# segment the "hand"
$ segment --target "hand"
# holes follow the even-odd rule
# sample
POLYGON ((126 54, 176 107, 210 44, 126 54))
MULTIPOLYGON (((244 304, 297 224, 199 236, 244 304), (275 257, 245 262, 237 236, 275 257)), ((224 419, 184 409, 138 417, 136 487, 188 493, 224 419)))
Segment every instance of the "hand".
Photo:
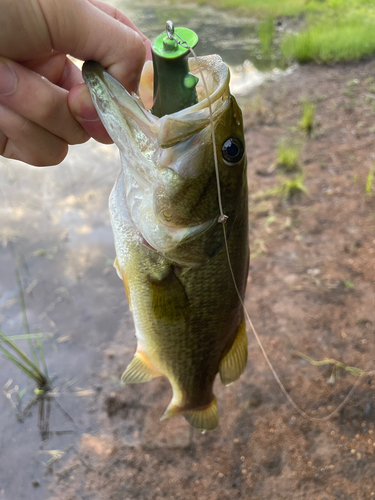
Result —
POLYGON ((67 154, 69 144, 85 143, 90 136, 103 143, 112 142, 100 121, 93 105, 88 89, 82 79, 81 72, 67 56, 67 54, 82 60, 97 60, 130 91, 136 90, 146 54, 150 59, 150 43, 126 16, 118 10, 99 0, 0 0, 0 109, 0 154, 8 158, 17 159, 30 164, 41 166, 59 164, 67 154))

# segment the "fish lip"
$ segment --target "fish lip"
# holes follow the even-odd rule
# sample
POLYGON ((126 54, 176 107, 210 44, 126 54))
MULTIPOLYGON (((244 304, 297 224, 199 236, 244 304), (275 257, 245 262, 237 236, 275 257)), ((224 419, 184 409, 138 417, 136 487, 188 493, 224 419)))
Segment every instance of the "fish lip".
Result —
POLYGON ((105 70, 103 66, 99 63, 95 61, 91 60, 87 60, 89 61, 85 61, 82 67, 82 72, 83 78, 87 86, 90 87, 91 84, 92 86, 93 75, 98 76, 104 83, 104 74, 103 74, 105 70))
POLYGON ((149 127, 158 119, 143 108, 134 98, 125 88, 122 84, 115 79, 101 64, 95 61, 90 60, 85 62, 82 67, 82 75, 85 82, 88 87, 95 106, 105 126, 105 120, 102 119, 105 112, 112 106, 117 108, 125 121, 129 116, 134 119, 142 125, 149 127), (127 116, 124 116, 124 110, 126 110, 127 116))

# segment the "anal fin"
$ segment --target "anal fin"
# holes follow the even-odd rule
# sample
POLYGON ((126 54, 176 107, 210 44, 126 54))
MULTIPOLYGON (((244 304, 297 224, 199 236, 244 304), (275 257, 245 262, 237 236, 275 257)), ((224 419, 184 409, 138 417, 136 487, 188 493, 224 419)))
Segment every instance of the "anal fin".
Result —
POLYGON ((229 351, 220 362, 219 371, 221 380, 224 385, 229 385, 238 379, 242 374, 246 366, 248 353, 247 348, 247 338, 245 321, 243 318, 237 331, 237 335, 231 348, 229 351))
POLYGON ((122 375, 121 380, 123 384, 137 383, 141 383, 149 381, 154 378, 162 375, 159 371, 154 368, 140 352, 136 352, 133 359, 126 369, 122 375))

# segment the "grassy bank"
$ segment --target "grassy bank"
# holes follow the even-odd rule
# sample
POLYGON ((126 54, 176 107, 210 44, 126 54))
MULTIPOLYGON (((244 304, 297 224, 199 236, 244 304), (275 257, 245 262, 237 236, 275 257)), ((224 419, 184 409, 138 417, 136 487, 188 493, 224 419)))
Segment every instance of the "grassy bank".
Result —
POLYGON ((323 63, 329 63, 359 60, 375 55, 375 0, 227 0, 203 0, 199 3, 210 3, 218 7, 229 9, 234 8, 246 11, 247 15, 252 15, 263 18, 274 18, 282 16, 292 16, 301 19, 301 26, 298 33, 290 33, 285 36, 282 47, 285 57, 289 59, 295 59, 302 63, 312 61, 323 63))
POLYGON ((307 19, 307 29, 303 30, 297 34, 289 34, 283 41, 282 48, 284 55, 288 58, 294 58, 303 63, 311 61, 315 61, 321 63, 330 63, 352 61, 363 59, 375 55, 375 18, 366 15, 353 12, 351 15, 341 16, 341 14, 316 16, 307 19))
POLYGON ((202 4, 210 4, 218 8, 228 9, 233 8, 240 9, 251 15, 258 16, 296 16, 309 11, 319 11, 322 7, 322 2, 318 0, 269 0, 198 0, 197 3, 202 4))

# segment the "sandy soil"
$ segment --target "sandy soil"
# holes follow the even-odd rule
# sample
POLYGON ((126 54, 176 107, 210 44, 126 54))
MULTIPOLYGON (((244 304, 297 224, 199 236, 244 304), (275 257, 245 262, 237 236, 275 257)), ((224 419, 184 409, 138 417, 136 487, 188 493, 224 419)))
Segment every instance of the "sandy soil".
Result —
MULTIPOLYGON (((249 161, 251 262, 246 307, 278 374, 294 401, 313 418, 325 417, 342 403, 356 381, 355 377, 341 369, 332 381, 332 366, 315 367, 292 353, 293 349, 319 360, 333 358, 368 372, 374 370, 375 348, 375 186, 371 196, 365 197, 365 186, 368 173, 375 161, 375 97, 374 93, 375 61, 334 67, 303 66, 287 77, 266 83, 240 102, 243 108, 249 161), (265 196, 266 191, 280 184, 280 170, 269 168, 276 163, 276 145, 284 136, 302 145, 300 161, 307 193, 288 201, 281 201, 277 195, 265 196), (298 128, 303 97, 316 103, 316 126, 311 138, 305 138, 298 128)), ((88 405, 96 420, 96 430, 82 433, 74 452, 54 467, 48 500, 138 500, 185 499, 220 500, 238 498, 264 499, 365 500, 375 498, 375 383, 371 374, 362 378, 350 400, 327 421, 311 421, 296 413, 286 401, 268 368, 252 334, 249 330, 249 362, 245 373, 239 381, 226 389, 218 383, 215 389, 219 404, 220 424, 216 430, 203 435, 191 429, 183 418, 158 422, 172 395, 166 380, 157 379, 146 384, 121 388, 117 381, 132 356, 135 346, 131 316, 124 305, 122 319, 116 310, 116 324, 111 326, 110 314, 102 313, 109 320, 104 326, 113 331, 99 343, 99 365, 96 371, 96 392, 88 405)), ((121 282, 111 279, 108 294, 123 293, 121 282)), ((83 274, 79 286, 92 287, 96 277, 83 274)))

